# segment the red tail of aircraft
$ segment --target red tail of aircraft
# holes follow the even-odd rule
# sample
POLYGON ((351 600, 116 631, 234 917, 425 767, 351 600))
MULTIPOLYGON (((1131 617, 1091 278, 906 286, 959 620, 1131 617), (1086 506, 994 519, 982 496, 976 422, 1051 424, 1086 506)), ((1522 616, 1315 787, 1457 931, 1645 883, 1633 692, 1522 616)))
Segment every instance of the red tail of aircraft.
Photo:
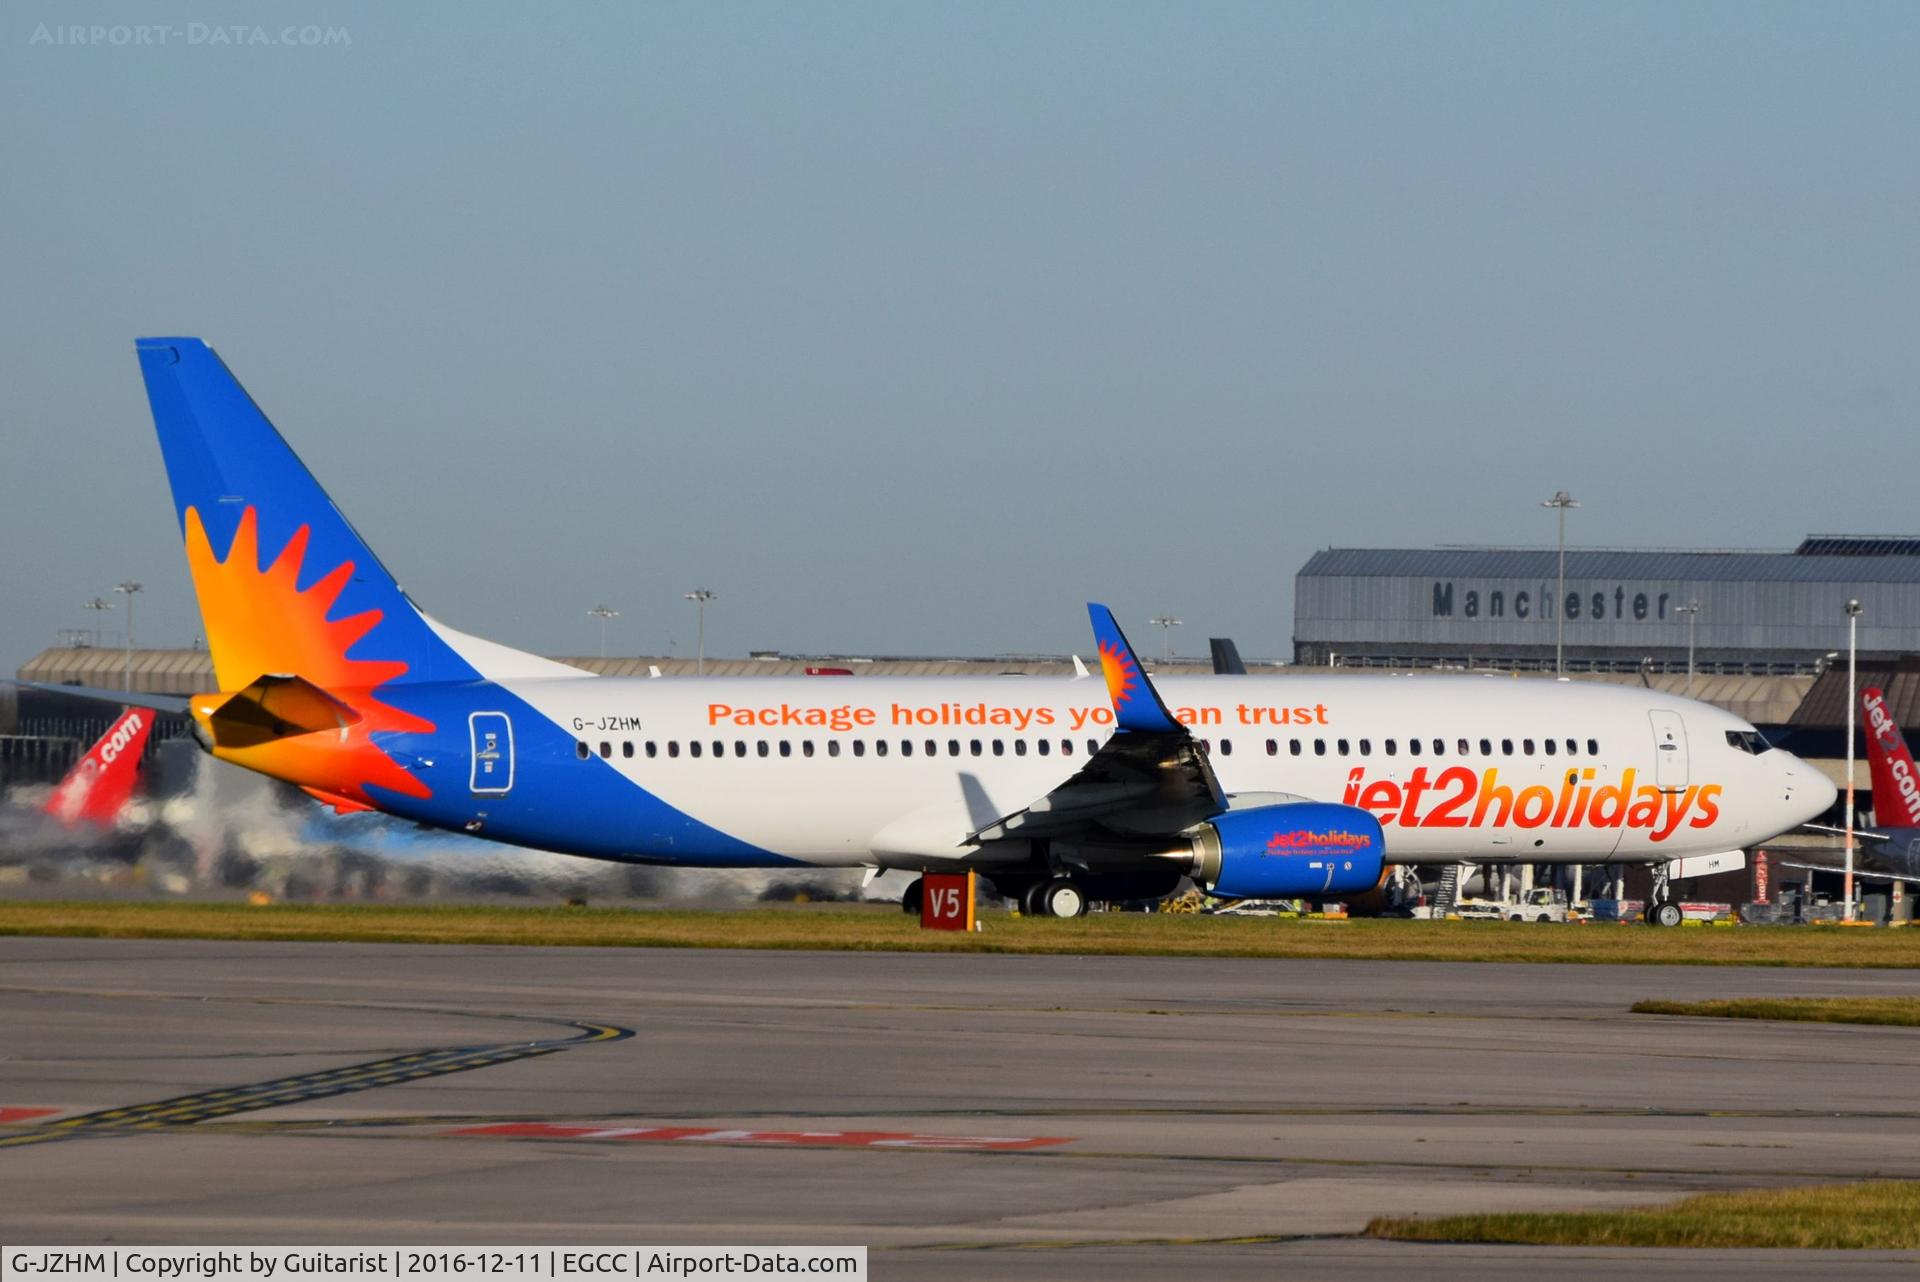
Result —
POLYGON ((1879 826, 1905 829, 1920 828, 1920 774, 1902 733, 1880 689, 1868 688, 1861 691, 1861 707, 1866 734, 1875 819, 1879 826))
POLYGON ((61 781, 45 805, 46 812, 69 826, 83 821, 104 826, 113 823, 129 798, 138 779, 139 765, 156 714, 146 709, 129 708, 61 781))

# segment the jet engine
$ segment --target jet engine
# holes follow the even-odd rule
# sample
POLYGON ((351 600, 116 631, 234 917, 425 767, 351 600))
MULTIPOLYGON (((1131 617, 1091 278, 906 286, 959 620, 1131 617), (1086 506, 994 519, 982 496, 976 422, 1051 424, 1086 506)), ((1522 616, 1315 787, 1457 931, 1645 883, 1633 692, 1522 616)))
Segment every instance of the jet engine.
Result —
POLYGON ((1191 840, 1193 862, 1189 875, 1211 894, 1225 898, 1282 898, 1331 896, 1372 890, 1384 880, 1386 847, 1381 826, 1372 814, 1359 808, 1331 803, 1298 802, 1225 812, 1208 822, 1191 840))

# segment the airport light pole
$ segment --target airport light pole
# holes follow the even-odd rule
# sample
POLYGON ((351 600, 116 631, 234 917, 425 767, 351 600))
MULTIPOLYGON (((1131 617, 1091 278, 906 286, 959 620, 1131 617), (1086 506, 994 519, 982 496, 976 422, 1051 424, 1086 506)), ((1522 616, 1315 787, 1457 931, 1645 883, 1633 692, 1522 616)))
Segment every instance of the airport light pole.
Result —
POLYGON ((123 689, 131 693, 131 651, 134 641, 134 595, 143 589, 143 585, 136 581, 128 580, 115 585, 114 592, 126 594, 128 611, 123 652, 123 689))
POLYGON ((717 594, 704 588, 698 588, 683 594, 683 598, 696 602, 698 614, 697 675, 704 675, 704 613, 707 603, 715 599, 717 594))
POLYGON ((1695 664, 1695 626, 1700 605, 1696 597, 1685 605, 1676 607, 1676 611, 1687 615, 1688 629, 1687 680, 1687 697, 1692 698, 1694 694, 1695 664))
POLYGON ((1844 606, 1849 626, 1846 737, 1847 765, 1843 921, 1854 921, 1855 810, 1854 747, 1854 719, 1857 682, 1856 661, 1857 621, 1864 609, 1858 599, 1849 599, 1844 606))
POLYGON ((1172 639, 1172 628, 1184 625, 1183 621, 1169 614, 1165 614, 1151 619, 1151 623, 1162 627, 1165 639, 1164 644, 1164 661, 1170 663, 1173 656, 1172 639))
POLYGON ((600 657, 604 659, 607 654, 607 625, 610 620, 620 616, 620 612, 602 602, 587 611, 588 615, 600 621, 600 657))
POLYGON ((1552 498, 1540 502, 1542 507, 1557 509, 1558 521, 1558 576, 1556 598, 1554 605, 1556 624, 1556 675, 1564 675, 1565 567, 1565 525, 1567 509, 1580 507, 1580 503, 1565 490, 1559 490, 1552 498))
POLYGON ((97 595, 82 607, 96 613, 96 623, 93 629, 93 646, 98 649, 100 642, 100 630, 97 619, 97 613, 112 609, 113 605, 97 595))

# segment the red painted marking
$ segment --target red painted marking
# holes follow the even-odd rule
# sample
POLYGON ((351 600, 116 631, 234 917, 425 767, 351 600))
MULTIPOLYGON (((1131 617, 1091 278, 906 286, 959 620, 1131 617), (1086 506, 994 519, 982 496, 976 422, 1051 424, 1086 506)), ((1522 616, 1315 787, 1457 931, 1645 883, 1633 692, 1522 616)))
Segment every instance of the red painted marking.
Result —
POLYGON ((0 1124, 22 1121, 53 1115, 64 1111, 58 1108, 26 1107, 0 1107, 0 1124))
POLYGON ((1011 1151, 1039 1148, 1072 1142, 1073 1137, 1015 1137, 928 1135, 911 1133, 862 1131, 757 1131, 711 1128, 662 1127, 603 1127, 533 1123, 511 1123, 451 1130, 443 1134, 464 1136, 547 1139, 589 1139, 635 1142, 689 1142, 773 1146, 808 1146, 1011 1151))

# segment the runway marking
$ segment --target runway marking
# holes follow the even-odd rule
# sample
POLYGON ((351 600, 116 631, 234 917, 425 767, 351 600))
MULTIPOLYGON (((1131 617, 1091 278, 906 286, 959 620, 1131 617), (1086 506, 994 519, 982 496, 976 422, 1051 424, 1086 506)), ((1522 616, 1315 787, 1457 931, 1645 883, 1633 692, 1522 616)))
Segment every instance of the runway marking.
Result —
POLYGON ((756 1131, 732 1129, 681 1127, 602 1127, 523 1122, 454 1129, 441 1133, 449 1136, 567 1140, 607 1140, 633 1142, 686 1142, 728 1145, 809 1147, 813 1146, 929 1150, 1018 1151, 1072 1143, 1075 1137, 1013 1137, 938 1135, 871 1131, 756 1131))
POLYGON ((585 1045, 621 1040, 634 1035, 628 1028, 574 1022, 581 1034, 552 1040, 428 1050, 247 1085, 234 1086, 77 1115, 0 1138, 0 1149, 70 1139, 92 1134, 136 1132, 186 1126, 230 1116, 477 1069, 547 1055, 585 1045))

